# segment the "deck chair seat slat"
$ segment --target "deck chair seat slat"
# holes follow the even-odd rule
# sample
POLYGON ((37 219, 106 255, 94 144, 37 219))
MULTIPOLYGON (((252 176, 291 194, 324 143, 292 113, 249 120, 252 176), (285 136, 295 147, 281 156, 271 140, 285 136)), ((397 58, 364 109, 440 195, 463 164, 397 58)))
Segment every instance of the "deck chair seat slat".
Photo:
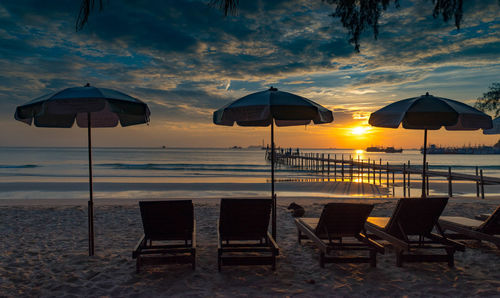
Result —
POLYGON ((367 222, 378 227, 382 229, 384 229, 387 225, 389 223, 390 217, 368 217, 367 222))
POLYGON ((483 222, 483 221, 468 218, 455 216, 441 216, 439 220, 443 220, 447 221, 473 229, 475 228, 479 228, 483 222))

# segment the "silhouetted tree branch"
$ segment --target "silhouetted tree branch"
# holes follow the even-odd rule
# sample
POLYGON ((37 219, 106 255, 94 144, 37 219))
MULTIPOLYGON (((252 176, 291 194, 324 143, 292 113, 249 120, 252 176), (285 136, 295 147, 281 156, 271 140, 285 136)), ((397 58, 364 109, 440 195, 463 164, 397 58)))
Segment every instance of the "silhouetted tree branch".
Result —
POLYGON ((489 87, 489 91, 485 93, 483 93, 483 97, 478 98, 475 104, 475 107, 482 111, 490 111, 495 112, 495 117, 496 117, 500 116, 500 83, 494 83, 489 87))
MULTIPOLYGON (((360 45, 359 41, 362 33, 371 28, 373 30, 374 38, 377 39, 378 35, 378 23, 381 13, 386 10, 390 3, 393 2, 396 8, 399 8, 399 0, 320 0, 335 6, 335 11, 330 15, 335 18, 339 18, 344 28, 347 29, 349 36, 349 42, 354 45, 355 50, 359 52, 360 45)), ((452 18, 454 19, 456 28, 459 29, 463 14, 463 0, 432 0, 434 7, 432 15, 435 18, 442 16, 444 22, 448 22, 452 18)), ((94 9, 96 2, 99 2, 99 10, 102 10, 104 0, 82 0, 81 5, 76 24, 77 31, 82 29, 88 21, 88 18, 94 9)), ((209 5, 216 7, 224 12, 226 16, 230 14, 236 14, 240 0, 210 0, 209 5)), ((498 4, 500 5, 500 0, 498 0, 498 4)))
POLYGON ((221 10, 224 11, 224 15, 226 16, 230 14, 236 14, 237 8, 239 4, 239 0, 210 0, 209 6, 217 7, 221 10))
MULTIPOLYGON (((360 35, 370 26, 372 29, 376 40, 378 36, 378 21, 382 10, 386 10, 391 1, 391 0, 360 0, 356 1, 342 0, 323 0, 323 1, 336 6, 335 12, 330 15, 335 18, 339 18, 344 28, 348 30, 350 37, 349 42, 355 45, 355 51, 359 52, 359 48, 360 46, 359 41, 360 35)), ((392 0, 396 7, 399 7, 399 0, 392 0)))
MULTIPOLYGON (((90 14, 94 9, 96 0, 82 0, 76 22, 76 31, 83 29, 83 27, 87 24, 90 14)), ((99 11, 102 11, 103 7, 103 0, 97 0, 99 4, 99 11)))
MULTIPOLYGON (((369 28, 373 29, 374 38, 377 39, 378 35, 378 21, 382 11, 386 10, 390 2, 394 2, 395 7, 399 8, 399 0, 322 0, 322 1, 335 6, 335 12, 331 14, 332 17, 339 18, 344 28, 348 29, 349 38, 349 42, 353 44, 358 53, 360 45, 359 41, 361 34, 369 28)), ((463 13, 462 8, 463 4, 463 0, 433 0, 434 7, 433 12, 433 17, 436 18, 442 15, 444 22, 448 22, 453 17, 455 21, 455 25, 459 30, 463 13)), ((229 13, 235 13, 239 0, 211 0, 212 5, 219 6, 224 12, 226 16, 229 13)))

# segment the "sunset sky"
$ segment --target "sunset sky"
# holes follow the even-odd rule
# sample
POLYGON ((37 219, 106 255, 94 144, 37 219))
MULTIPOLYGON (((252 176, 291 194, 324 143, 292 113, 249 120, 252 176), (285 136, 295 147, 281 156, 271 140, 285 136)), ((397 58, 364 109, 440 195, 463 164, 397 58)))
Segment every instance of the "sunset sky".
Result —
MULTIPOLYGON (((401 0, 399 9, 392 6, 381 16, 378 41, 370 31, 361 38, 361 53, 356 53, 339 21, 329 16, 335 8, 323 1, 259 1, 241 0, 237 15, 226 17, 218 10, 207 5, 208 1, 183 0, 153 1, 133 1, 113 0, 105 1, 104 11, 92 13, 87 27, 75 33, 75 23, 80 1, 72 0, 30 1, 26 0, 0 1, 0 146, 86 146, 86 129, 67 129, 35 128, 14 120, 15 107, 39 96, 69 87, 91 85, 119 90, 146 102, 151 110, 151 124, 125 128, 95 129, 93 142, 94 146, 183 147, 220 147, 256 145, 269 142, 269 128, 218 127, 211 122, 214 110, 244 95, 274 87, 306 97, 332 110, 335 120, 332 124, 279 128, 275 131, 277 145, 289 147, 326 148, 364 148, 371 145, 417 148, 422 145, 423 131, 375 128, 366 124, 369 114, 391 102, 428 93, 433 95, 458 100, 471 105, 495 82, 500 82, 500 6, 497 0, 483 1, 464 1, 464 15, 460 31, 455 29, 453 19, 447 23, 432 17, 433 1, 419 0, 411 1, 401 0)), ((454 146, 495 143, 500 136, 485 136, 480 132, 452 132, 442 130, 429 132, 429 143, 454 146)))

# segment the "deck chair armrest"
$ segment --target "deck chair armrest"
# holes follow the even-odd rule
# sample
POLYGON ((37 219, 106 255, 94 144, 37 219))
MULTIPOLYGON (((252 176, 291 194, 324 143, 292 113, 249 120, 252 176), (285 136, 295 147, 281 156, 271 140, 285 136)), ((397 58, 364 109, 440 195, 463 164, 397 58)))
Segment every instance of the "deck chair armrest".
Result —
POLYGON ((299 230, 308 237, 311 241, 313 241, 318 248, 324 253, 327 254, 329 253, 329 249, 327 244, 326 244, 311 230, 299 219, 295 219, 295 222, 299 230))
POLYGON ((269 243, 270 247, 277 253, 275 254, 279 254, 279 247, 278 245, 272 236, 269 232, 267 232, 267 236, 269 243))
POLYGON ((133 259, 137 258, 138 255, 140 255, 142 248, 146 242, 145 235, 144 233, 136 245, 133 252, 132 253, 132 257, 133 259))
POLYGON ((385 254, 385 249, 383 245, 379 243, 374 240, 369 238, 366 234, 360 233, 357 239, 371 246, 376 249, 378 253, 383 254, 385 254))
POLYGON ((407 250, 405 251, 409 250, 410 246, 408 243, 388 233, 384 230, 379 227, 368 222, 365 225, 367 231, 371 233, 379 238, 383 239, 389 242, 394 246, 400 249, 407 250))
POLYGON ((430 238, 435 241, 445 245, 454 246, 456 250, 461 251, 465 251, 465 246, 462 244, 456 241, 449 239, 443 237, 439 235, 434 233, 430 233, 429 238, 430 238))

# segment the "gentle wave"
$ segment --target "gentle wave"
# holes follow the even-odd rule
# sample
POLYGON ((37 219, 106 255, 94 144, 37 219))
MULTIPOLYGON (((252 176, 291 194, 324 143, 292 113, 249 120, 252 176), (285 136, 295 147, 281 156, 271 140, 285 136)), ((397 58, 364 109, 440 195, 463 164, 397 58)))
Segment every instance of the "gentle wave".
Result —
MULTIPOLYGON (((451 165, 452 170, 474 170, 476 167, 477 166, 459 165, 451 165)), ((496 170, 500 170, 500 166, 496 165, 481 165, 483 166, 478 166, 478 169, 485 169, 496 170)), ((429 165, 429 169, 442 169, 447 170, 449 166, 447 165, 429 165)), ((422 166, 413 166, 412 164, 412 167, 422 168, 422 166)))
MULTIPOLYGON (((102 164, 97 164, 94 166, 105 167, 114 169, 135 170, 158 170, 181 171, 233 171, 266 172, 270 170, 270 165, 242 164, 199 164, 155 163, 137 164, 115 163, 104 163, 102 164)), ((451 168, 455 170, 474 170, 477 166, 467 165, 452 165, 451 168)), ((500 165, 485 165, 477 167, 481 169, 500 170, 500 165)), ((429 169, 442 169, 447 170, 449 165, 429 165, 429 169)), ((413 164, 411 168, 421 168, 421 165, 413 164)), ((293 169, 289 169, 290 171, 294 171, 293 169)), ((280 168, 280 165, 276 166, 280 168)))
MULTIPOLYGON (((125 174, 121 175, 117 174, 93 174, 93 178, 173 178, 206 177, 228 177, 228 173, 209 173, 211 172, 203 173, 183 173, 179 172, 167 174, 160 173, 162 174, 154 175, 145 175, 141 174, 137 175, 133 174, 125 174)), ((54 174, 40 173, 36 174, 20 173, 0 173, 0 177, 37 177, 60 178, 88 178, 88 174, 69 174, 65 173, 59 174, 54 174)), ((245 172, 234 172, 229 176, 246 177, 262 177, 261 173, 251 173, 245 174, 245 172)), ((284 172, 276 172, 276 174, 280 174, 284 172)))
POLYGON ((153 170, 176 171, 208 171, 241 172, 269 172, 269 166, 262 165, 246 164, 181 164, 157 163, 135 164, 113 163, 105 163, 103 164, 97 164, 96 166, 115 169, 134 170, 153 170))
POLYGON ((33 168, 40 167, 37 165, 30 164, 26 165, 0 165, 0 168, 10 169, 21 168, 19 169, 26 168, 33 168))

